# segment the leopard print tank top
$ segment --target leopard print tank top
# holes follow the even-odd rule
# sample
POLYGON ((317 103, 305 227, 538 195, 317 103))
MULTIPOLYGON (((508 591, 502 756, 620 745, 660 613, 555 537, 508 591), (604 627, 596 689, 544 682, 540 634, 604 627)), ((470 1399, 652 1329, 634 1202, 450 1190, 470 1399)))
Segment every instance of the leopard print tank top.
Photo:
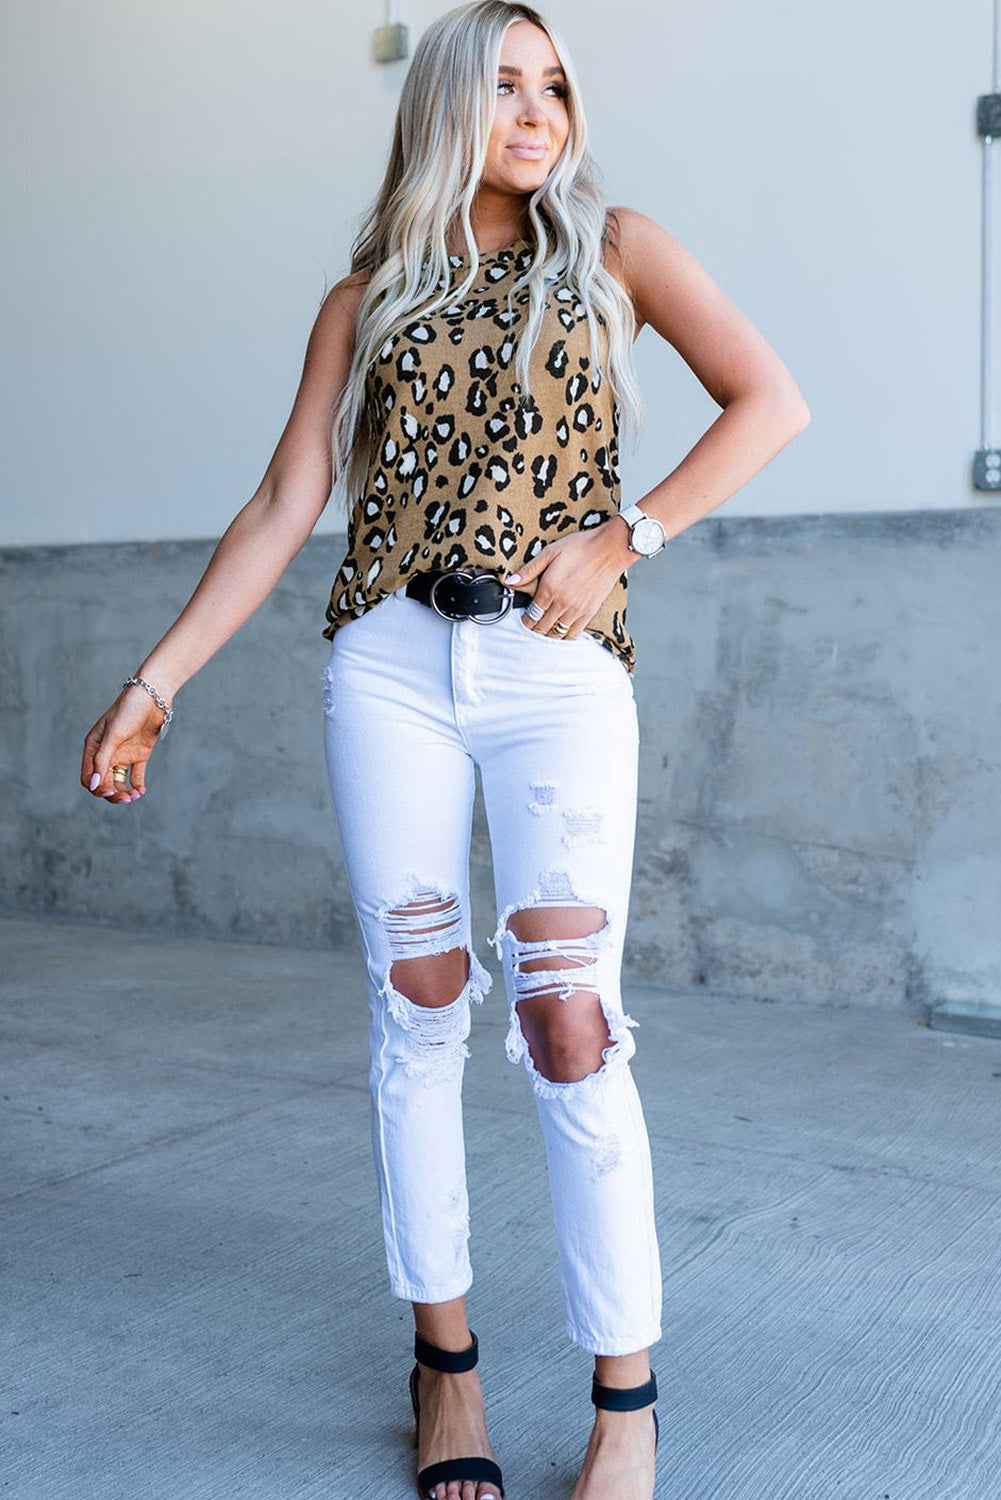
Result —
MULTIPOLYGON (((513 294, 509 316, 506 293, 532 260, 531 243, 524 237, 508 247, 480 257, 479 275, 465 298, 404 326, 381 348, 366 375, 365 405, 373 435, 366 484, 347 521, 347 550, 333 581, 322 635, 330 640, 339 628, 400 587, 416 572, 470 566, 513 572, 555 538, 608 520, 620 510, 618 459, 619 410, 605 378, 591 378, 587 318, 574 290, 558 282, 549 285, 542 329, 531 356, 531 400, 522 406, 514 366, 518 334, 529 298, 527 288, 513 294)), ((633 673, 636 653, 626 626, 627 573, 623 572, 586 628, 633 673)), ((450 265, 464 268, 468 257, 451 254, 450 265)), ((539 579, 523 586, 532 594, 539 579)))

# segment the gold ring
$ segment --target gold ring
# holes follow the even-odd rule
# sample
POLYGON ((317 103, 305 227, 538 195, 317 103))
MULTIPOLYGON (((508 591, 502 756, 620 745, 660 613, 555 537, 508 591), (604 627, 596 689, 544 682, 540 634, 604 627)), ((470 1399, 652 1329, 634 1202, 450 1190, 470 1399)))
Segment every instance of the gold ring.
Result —
POLYGON ((556 622, 553 627, 554 632, 560 636, 566 636, 568 628, 563 622, 556 622))
POLYGON ((113 781, 117 783, 127 784, 129 767, 120 765, 112 765, 112 772, 113 781))

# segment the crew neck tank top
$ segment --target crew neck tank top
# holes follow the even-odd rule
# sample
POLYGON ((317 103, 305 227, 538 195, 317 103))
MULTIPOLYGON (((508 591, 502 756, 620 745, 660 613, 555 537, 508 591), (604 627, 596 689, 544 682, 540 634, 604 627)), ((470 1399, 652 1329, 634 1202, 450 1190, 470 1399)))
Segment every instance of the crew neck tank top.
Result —
MULTIPOLYGON (((619 411, 606 378, 592 375, 587 318, 575 290, 557 280, 548 285, 541 332, 531 354, 531 399, 523 405, 514 369, 517 341, 530 298, 527 288, 514 293, 508 315, 507 292, 532 261, 532 245, 525 237, 481 258, 476 279, 466 296, 406 325, 385 342, 367 371, 364 402, 372 436, 366 483, 347 520, 347 550, 333 581, 322 635, 331 641, 337 630, 407 582, 414 573, 471 566, 502 574, 515 570, 553 540, 602 523, 619 512, 619 411)), ((624 571, 585 628, 634 673, 635 648, 626 626, 627 575, 624 571)), ((466 267, 468 256, 449 254, 452 268, 466 267)), ((544 574, 522 586, 532 595, 544 574)))

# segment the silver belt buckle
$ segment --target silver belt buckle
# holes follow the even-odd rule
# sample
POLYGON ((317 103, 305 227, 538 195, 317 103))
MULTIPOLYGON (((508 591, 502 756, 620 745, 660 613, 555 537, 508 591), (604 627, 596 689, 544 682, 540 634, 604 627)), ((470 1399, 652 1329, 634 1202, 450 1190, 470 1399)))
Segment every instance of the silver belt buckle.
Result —
POLYGON ((501 619, 509 612, 513 599, 513 592, 508 585, 500 584, 504 591, 503 606, 500 611, 491 615, 449 615, 439 607, 435 597, 438 586, 448 579, 461 578, 472 583, 477 576, 464 569, 457 569, 441 574, 432 584, 429 593, 429 601, 437 613, 443 618, 454 622, 469 618, 477 623, 492 623, 501 619))

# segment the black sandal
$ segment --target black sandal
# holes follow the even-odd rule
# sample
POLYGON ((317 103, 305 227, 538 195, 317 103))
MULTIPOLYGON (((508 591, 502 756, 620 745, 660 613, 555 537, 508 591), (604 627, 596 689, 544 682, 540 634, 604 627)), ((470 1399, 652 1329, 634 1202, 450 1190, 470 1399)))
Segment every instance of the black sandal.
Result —
MULTIPOLYGON (((492 1460, 482 1456, 443 1460, 426 1466, 417 1473, 417 1487, 423 1500, 436 1485, 453 1480, 492 1483, 499 1491, 502 1500, 505 1494, 500 1467, 492 1460)), ((445 1351, 424 1339, 415 1331, 414 1353, 416 1361, 436 1370, 451 1373, 460 1373, 472 1368, 478 1363, 478 1342, 475 1334, 470 1329, 472 1344, 464 1351, 445 1351)), ((415 1421, 414 1444, 419 1445, 419 1400, 417 1390, 420 1365, 416 1362, 408 1380, 415 1421)))
MULTIPOLYGON (((627 1388, 612 1387, 599 1382, 595 1373, 592 1379, 591 1399, 596 1407, 620 1411, 639 1409, 657 1400, 656 1374, 651 1370, 649 1380, 639 1385, 627 1388)), ((659 1423, 656 1408, 652 1411, 655 1435, 655 1456, 659 1440, 659 1423)))

